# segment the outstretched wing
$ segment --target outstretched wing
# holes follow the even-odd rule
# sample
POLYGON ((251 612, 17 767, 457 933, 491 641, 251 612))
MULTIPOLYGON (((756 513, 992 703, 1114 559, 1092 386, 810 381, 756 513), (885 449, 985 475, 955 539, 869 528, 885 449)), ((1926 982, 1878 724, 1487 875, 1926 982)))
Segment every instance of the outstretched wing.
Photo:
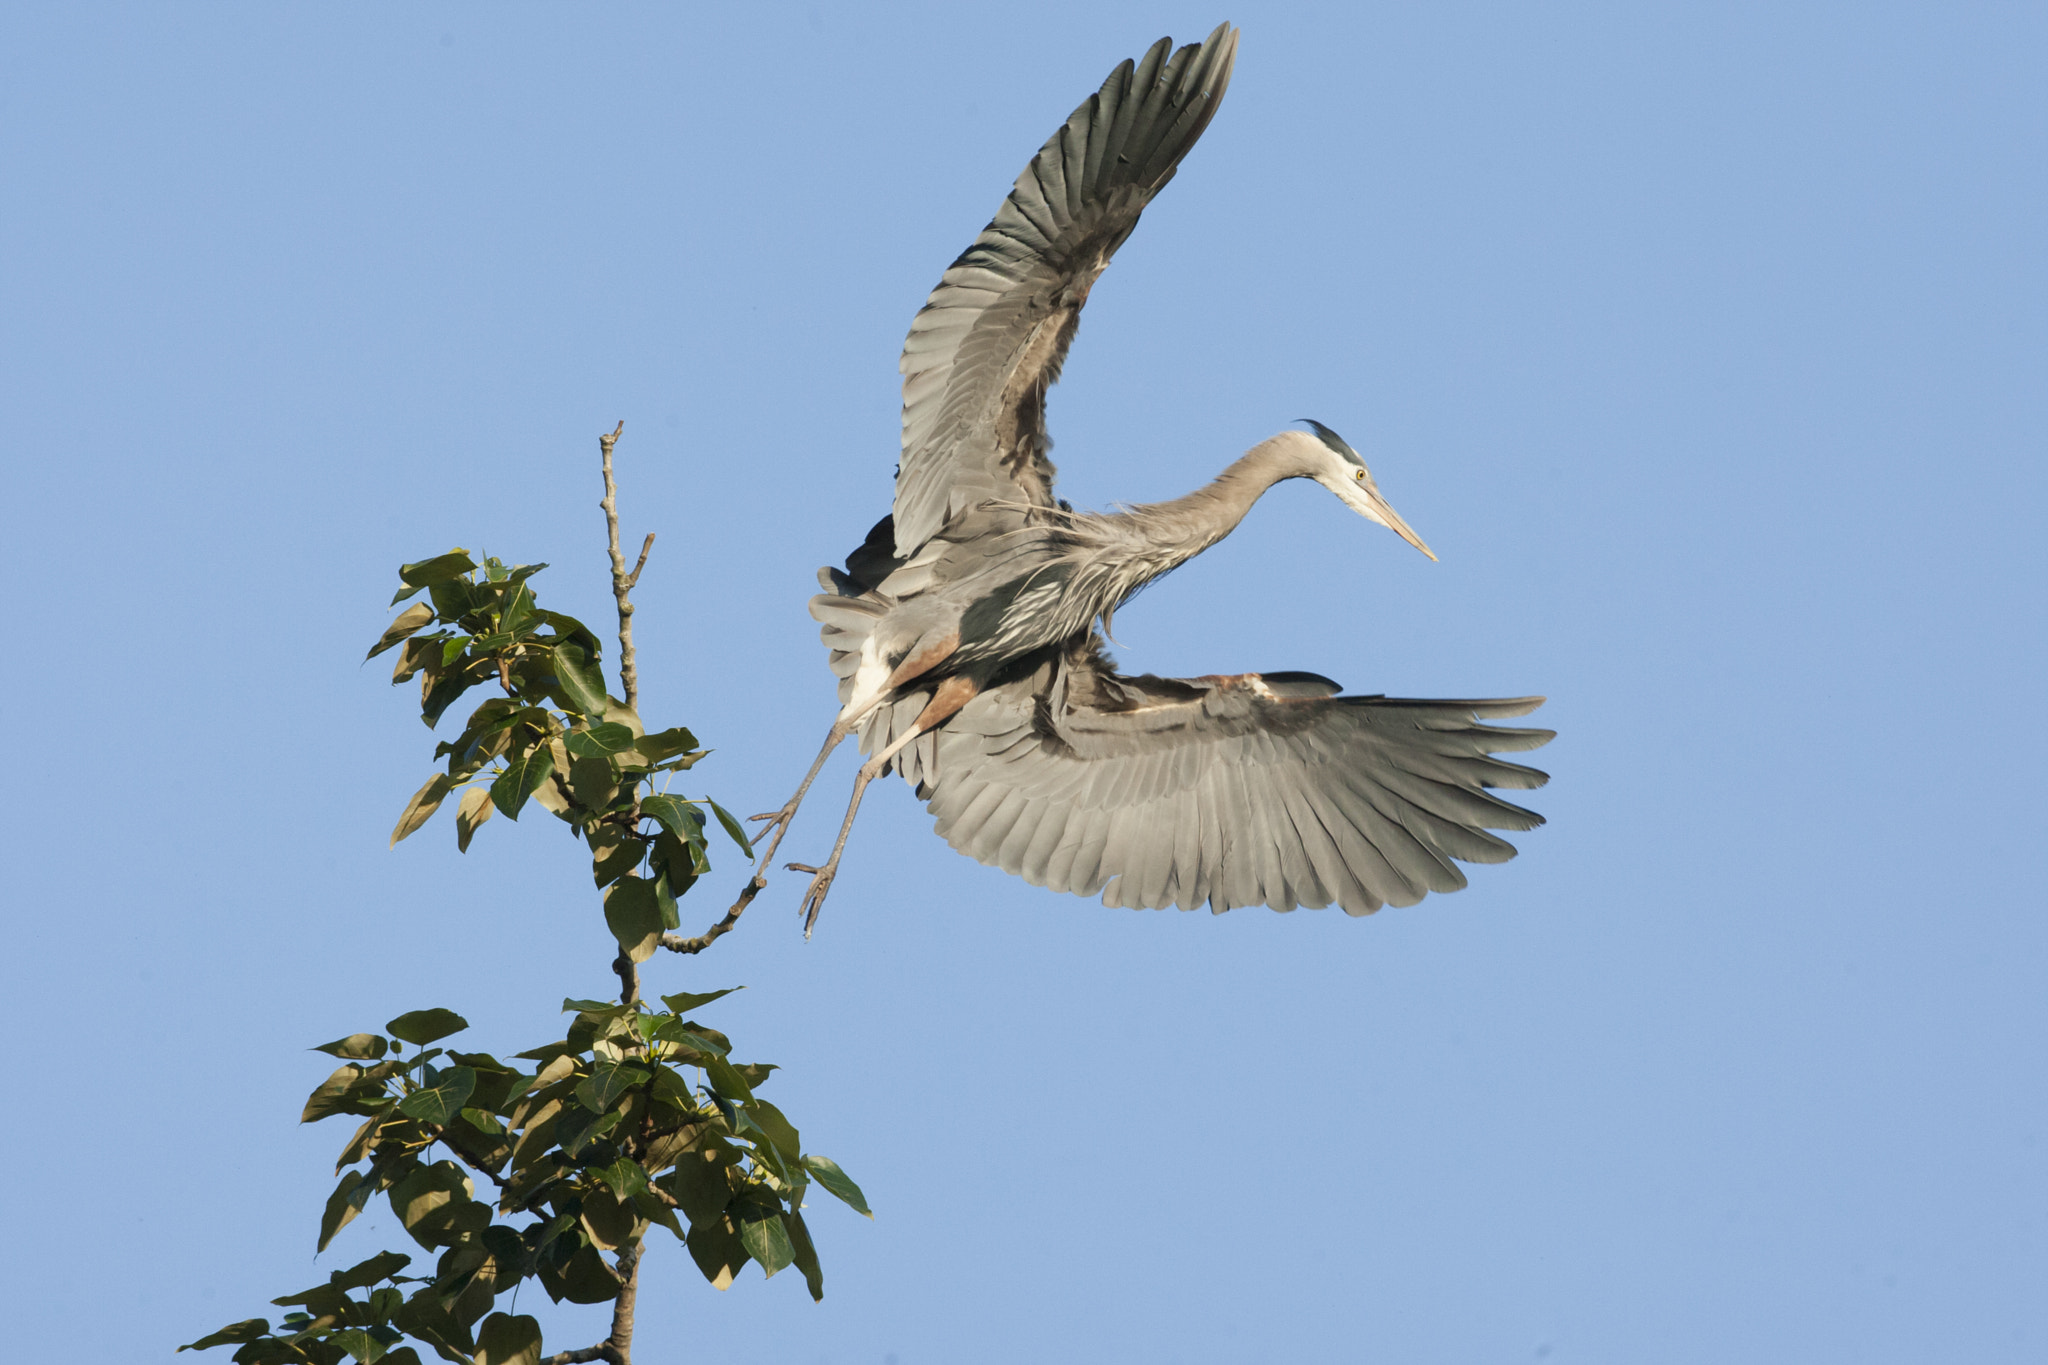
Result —
POLYGON ((959 512, 991 499, 1051 507, 1053 474, 1043 420, 1045 390, 1056 379, 1092 284, 1207 125, 1228 86, 1238 32, 1223 24, 1202 43, 1173 52, 1164 38, 1135 65, 1127 59, 1069 118, 1025 169, 994 219, 947 271, 913 322, 903 353, 903 444, 894 507, 897 554, 906 558, 959 512))
POLYGON ((1479 723, 1532 711, 1543 699, 1427 700, 1335 696, 1338 685, 1305 673, 1186 679, 1118 676, 1092 643, 983 693, 939 731, 918 785, 942 835, 961 852, 1051 889, 1103 897, 1105 905, 1135 908, 1340 907, 1356 916, 1467 885, 1455 861, 1498 863, 1515 856, 1515 847, 1486 831, 1534 829, 1543 818, 1489 794, 1488 788, 1533 789, 1548 780, 1546 774, 1490 755, 1540 747, 1554 732, 1479 723))

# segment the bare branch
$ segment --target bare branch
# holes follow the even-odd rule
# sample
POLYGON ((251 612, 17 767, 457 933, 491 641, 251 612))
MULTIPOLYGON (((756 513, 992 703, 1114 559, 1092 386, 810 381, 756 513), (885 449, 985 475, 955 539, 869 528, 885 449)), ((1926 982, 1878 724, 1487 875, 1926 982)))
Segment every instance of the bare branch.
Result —
POLYGON ((634 570, 627 580, 627 587, 635 586, 645 565, 655 539, 655 533, 649 532, 646 537, 634 570))
POLYGON ((637 1240, 620 1249, 616 1268, 623 1287, 614 1302, 613 1329, 607 1345, 615 1365, 631 1365, 631 1353, 642 1246, 637 1240))
POLYGON ((613 971, 620 977, 622 985, 620 1000, 621 1005, 635 1005, 641 1000, 639 976, 637 966, 623 949, 612 963, 613 971))
POLYGON ((605 492, 600 504, 606 520, 613 589, 619 620, 620 672, 624 704, 637 711, 637 672, 631 625, 634 608, 628 597, 631 588, 636 585, 655 538, 652 532, 645 538, 637 566, 628 575, 621 547, 612 456, 616 443, 623 431, 622 419, 613 432, 600 437, 601 460, 605 492))
POLYGON ((660 946, 668 950, 684 954, 700 953, 733 928, 746 908, 766 885, 765 877, 757 874, 743 889, 738 898, 721 920, 710 927, 704 934, 690 938, 674 933, 664 933, 660 946))
POLYGON ((609 1342, 596 1346, 558 1353, 542 1360, 539 1365, 581 1365, 585 1362, 602 1361, 615 1361, 609 1342))

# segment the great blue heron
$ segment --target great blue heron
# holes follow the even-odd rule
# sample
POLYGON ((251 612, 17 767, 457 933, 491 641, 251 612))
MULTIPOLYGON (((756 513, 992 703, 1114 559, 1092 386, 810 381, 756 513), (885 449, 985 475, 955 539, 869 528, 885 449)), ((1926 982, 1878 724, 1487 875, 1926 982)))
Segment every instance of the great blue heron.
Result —
POLYGON ((1545 774, 1490 755, 1541 746, 1553 732, 1477 723, 1532 711, 1543 698, 1434 701, 1339 695, 1336 682, 1298 672, 1175 679, 1118 675, 1102 647, 1114 610, 1139 589, 1226 536, 1267 489, 1284 478, 1314 478, 1356 511, 1436 558, 1380 494, 1362 458, 1329 427, 1284 431, 1254 447, 1206 487, 1173 501, 1100 514, 1075 511, 1055 497, 1043 413, 1091 286, 1213 116, 1230 79, 1238 33, 1227 25, 1175 53, 1164 38, 1135 63, 1125 60, 1036 154, 987 228, 947 270, 913 323, 903 354, 903 438, 893 508, 813 600, 843 706, 801 787, 769 820, 764 870, 825 759, 850 732, 866 754, 832 855, 814 874, 803 904, 807 935, 830 888, 865 787, 893 765, 911 783, 954 848, 1040 885, 1131 907, 1340 906, 1354 916, 1466 885, 1454 861, 1503 862, 1516 850, 1488 829, 1530 830, 1542 818, 1484 790, 1541 786, 1545 774))

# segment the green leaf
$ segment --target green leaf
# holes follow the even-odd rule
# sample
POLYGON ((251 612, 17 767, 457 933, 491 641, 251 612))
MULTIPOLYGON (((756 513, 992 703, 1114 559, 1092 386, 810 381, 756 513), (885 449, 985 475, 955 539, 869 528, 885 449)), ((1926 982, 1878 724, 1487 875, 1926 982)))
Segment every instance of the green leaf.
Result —
POLYGON ((496 1114, 488 1110, 474 1107, 465 1107, 459 1111, 459 1116, 480 1132, 490 1136, 504 1136, 507 1130, 496 1114))
POLYGON ((394 685, 408 680, 425 668, 439 668, 442 650, 442 636, 436 635, 408 640, 396 659, 391 681, 394 685))
POLYGON ((729 1057, 731 1040, 718 1031, 696 1023, 671 1017, 663 1019, 655 1031, 656 1038, 702 1052, 729 1057))
POLYGON ((635 747, 635 737, 627 726, 613 722, 605 722, 583 729, 572 730, 565 738, 570 753, 577 757, 603 757, 635 747))
POLYGON ((480 703, 472 712, 459 736, 436 747, 436 756, 448 755, 450 774, 469 772, 517 747, 522 748, 548 734, 550 713, 544 708, 528 705, 513 697, 492 697, 480 703))
POLYGON ((725 831, 739 846, 746 858, 751 859, 755 856, 752 845, 738 820, 721 806, 707 797, 706 800, 725 831))
MULTIPOLYGON (((579 825, 587 812, 580 812, 561 780, 543 781, 535 790, 533 796, 534 801, 555 816, 574 825, 579 825)), ((557 775, 566 771, 573 765, 559 736, 548 740, 548 749, 557 775)))
POLYGON ((474 1365, 539 1365, 542 1349, 542 1332, 536 1318, 526 1315, 512 1316, 498 1311, 485 1319, 478 1333, 474 1365))
POLYGON ((678 1015, 688 1013, 745 987, 723 989, 706 993, 693 993, 683 992, 660 997, 662 1002, 669 1010, 678 1015))
POLYGON ((693 1227, 704 1225, 721 1217, 730 1203, 731 1189, 726 1170, 738 1161, 737 1150, 720 1140, 712 1139, 681 1153, 673 1170, 655 1182, 676 1201, 693 1227))
POLYGON ((442 1304, 440 1295, 431 1284, 418 1288, 394 1318, 394 1324, 408 1334, 430 1344, 445 1360, 458 1361, 467 1359, 475 1348, 465 1325, 453 1317, 442 1304))
POLYGON ((622 1116, 620 1111, 614 1110, 601 1115, 591 1116, 583 1123, 566 1116, 557 1125, 556 1136, 564 1153, 572 1158, 580 1156, 584 1147, 591 1141, 608 1133, 617 1125, 622 1116))
POLYGON ((618 1296, 621 1284, 595 1247, 584 1241, 557 1273, 554 1286, 548 1286, 548 1276, 543 1272, 543 1284, 571 1302, 588 1304, 612 1301, 618 1296))
POLYGON ((193 1342, 177 1347, 178 1352, 207 1349, 217 1345, 243 1343, 269 1335, 270 1325, 266 1318, 254 1318, 232 1324, 193 1342))
POLYGON ((386 1251, 345 1270, 334 1272, 330 1277, 331 1286, 343 1291, 366 1287, 391 1276, 409 1264, 412 1258, 404 1253, 386 1251))
POLYGON ((724 1057, 705 1053, 701 1062, 715 1092, 729 1100, 742 1103, 753 1099, 750 1087, 734 1068, 724 1057))
POLYGON ((302 1110, 300 1122, 312 1122, 340 1113, 366 1113, 371 1112, 360 1104, 353 1093, 366 1074, 364 1067, 351 1063, 338 1068, 312 1092, 302 1110))
POLYGON ((771 1215, 763 1218, 741 1221, 738 1230, 740 1241, 750 1256, 761 1264, 766 1276, 770 1278, 794 1260, 794 1250, 779 1216, 771 1215))
POLYGON ((592 1065, 591 1073, 575 1089, 576 1098, 591 1112, 600 1114, 610 1111, 625 1094, 652 1077, 646 1068, 599 1057, 592 1065))
POLYGON ((729 1217, 721 1216, 710 1222, 692 1228, 687 1243, 691 1256, 712 1286, 722 1291, 729 1288, 737 1271, 743 1267, 750 1254, 729 1217))
POLYGON ((386 1030, 390 1035, 418 1046, 424 1046, 446 1036, 465 1030, 468 1026, 467 1021, 453 1011, 440 1008, 434 1008, 409 1012, 389 1021, 386 1030))
POLYGON ((458 576, 435 584, 426 589, 441 621, 456 623, 473 632, 480 630, 484 624, 472 619, 479 610, 488 606, 491 600, 490 594, 479 590, 478 586, 458 576))
POLYGON ((472 1183, 454 1162, 446 1160, 418 1167, 392 1187, 389 1194, 390 1206, 408 1232, 422 1245, 430 1248, 451 1243, 464 1231, 479 1231, 490 1222, 490 1208, 474 1201, 472 1183))
POLYGON ((687 728, 676 727, 642 736, 634 743, 634 749, 651 763, 657 763, 676 755, 696 749, 699 745, 696 738, 687 728))
POLYGON ((429 559, 401 566, 399 573, 402 582, 412 589, 427 587, 459 577, 474 570, 476 566, 464 550, 459 547, 451 552, 429 559))
POLYGON ((272 1304, 282 1306, 303 1305, 309 1314, 316 1316, 338 1315, 350 1301, 345 1292, 332 1283, 323 1283, 296 1294, 271 1299, 272 1304))
POLYGON ((662 917, 651 882, 636 876, 622 878, 607 890, 605 897, 605 918, 623 953, 634 963, 646 962, 659 947, 662 931, 662 917))
POLYGON ((670 795, 653 795, 642 798, 640 805, 642 813, 657 820, 671 834, 694 845, 701 845, 703 841, 703 818, 690 804, 670 795))
POLYGON ((337 1174, 345 1167, 362 1160, 368 1155, 382 1126, 389 1118, 388 1113, 380 1111, 369 1116, 353 1136, 338 1158, 335 1170, 337 1174))
POLYGON ((380 1034, 358 1033, 312 1049, 340 1058, 358 1060, 376 1060, 382 1058, 387 1050, 387 1042, 380 1034))
POLYGON ((783 1215, 783 1224, 793 1250, 793 1262, 804 1275, 807 1288, 814 1301, 823 1301, 823 1277, 817 1254, 801 1212, 793 1211, 783 1215))
POLYGON ((798 1132, 778 1108, 767 1101, 755 1098, 747 1101, 746 1110, 749 1116, 774 1145, 787 1161, 794 1163, 799 1161, 802 1155, 798 1132))
POLYGON ((739 1072, 751 1089, 758 1090, 766 1081, 774 1070, 780 1069, 774 1064, 764 1063, 749 1063, 747 1064, 735 1064, 735 1070, 739 1072))
POLYGON ((579 1215, 581 1226, 590 1241, 603 1250, 616 1252, 644 1232, 636 1209, 630 1201, 622 1201, 603 1188, 589 1188, 584 1191, 580 1200, 579 1215))
POLYGON ((436 811, 453 785, 453 779, 446 774, 437 774, 415 793, 404 810, 390 838, 390 846, 394 846, 424 824, 436 811))
MULTIPOLYGON (((492 675, 484 666, 474 660, 458 668, 444 666, 444 672, 424 675, 421 708, 421 720, 431 729, 462 694, 492 675)), ((464 642, 460 637, 444 641, 444 654, 452 651, 458 655, 464 642)))
POLYGON ((655 1099, 680 1109, 695 1111, 694 1089, 685 1075, 668 1063, 654 1068, 654 1082, 651 1090, 655 1099))
POLYGON ((680 1240, 687 1240, 687 1227, 679 1220, 675 1209, 656 1193, 650 1181, 648 1186, 635 1193, 631 1198, 632 1206, 641 1218, 664 1227, 680 1240))
POLYGON ((362 1365, 375 1365, 386 1353, 386 1344, 361 1328, 345 1328, 331 1333, 327 1339, 332 1344, 340 1347, 362 1365))
POLYGON ((691 844, 663 829, 657 831, 649 864, 658 876, 665 876, 673 894, 679 897, 687 892, 708 866, 701 843, 691 844))
POLYGON ((664 931, 680 930, 680 913, 679 904, 671 880, 668 869, 665 865, 657 872, 653 882, 654 893, 664 931))
POLYGON ((601 675, 595 669, 582 649, 570 644, 556 645, 552 652, 555 673, 561 684, 563 693, 574 709, 587 717, 602 719, 607 712, 608 702, 601 675))
POLYGON ((608 1017, 616 1017, 632 1011, 633 1006, 613 1001, 565 998, 561 1006, 562 1012, 584 1013, 608 1017))
POLYGON ((425 603, 418 603, 398 615, 366 656, 366 660, 392 647, 432 622, 436 618, 433 609, 425 603))
POLYGON ((601 1181, 621 1200, 627 1200, 648 1187, 648 1180, 644 1168, 637 1162, 624 1156, 607 1166, 591 1169, 591 1174, 601 1181))
POLYGON ((321 1222, 316 1252, 324 1251, 334 1236, 360 1213, 374 1190, 374 1185, 362 1172, 350 1171, 343 1175, 326 1203, 321 1222))
POLYGON ((607 697, 602 719, 606 721, 626 725, 636 739, 645 733, 645 727, 636 710, 614 699, 607 697))
POLYGON ((810 1171, 819 1184, 861 1214, 872 1219, 873 1215, 859 1186, 834 1162, 828 1158, 813 1154, 802 1157, 802 1165, 810 1171))
MULTIPOLYGON (((609 809, 620 795, 620 780, 611 760, 602 753, 571 758, 565 777, 576 802, 587 809, 597 811, 609 809)), ((562 751, 568 751, 566 741, 562 751)))
POLYGON ((401 1113, 437 1127, 445 1127, 461 1110, 475 1089, 476 1072, 470 1068, 457 1066, 443 1071, 434 1086, 417 1090, 400 1100, 397 1107, 401 1113))
POLYGON ((471 786, 465 790, 459 804, 456 819, 459 852, 466 852, 475 832, 492 814, 494 807, 491 791, 481 786, 471 786))
POLYGON ((586 829, 586 840, 591 848, 593 880, 598 887, 604 887, 636 869, 646 852, 646 844, 640 839, 627 837, 613 824, 601 823, 586 829))
POLYGON ((548 746, 536 745, 523 754, 509 760, 503 774, 494 781, 490 789, 490 799, 503 814, 516 821, 525 802, 553 771, 553 756, 548 746))

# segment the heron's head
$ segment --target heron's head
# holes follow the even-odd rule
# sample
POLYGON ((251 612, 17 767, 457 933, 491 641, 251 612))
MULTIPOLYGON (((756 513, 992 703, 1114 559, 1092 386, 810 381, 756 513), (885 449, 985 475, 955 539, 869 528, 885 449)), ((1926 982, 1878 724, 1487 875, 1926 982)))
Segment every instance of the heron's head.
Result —
POLYGON ((1334 431, 1314 419, 1302 419, 1312 428, 1321 449, 1312 456, 1320 464, 1310 476, 1333 492, 1348 506, 1370 520, 1388 528, 1433 560, 1438 558, 1394 510, 1379 491, 1369 470, 1357 452, 1334 431))

